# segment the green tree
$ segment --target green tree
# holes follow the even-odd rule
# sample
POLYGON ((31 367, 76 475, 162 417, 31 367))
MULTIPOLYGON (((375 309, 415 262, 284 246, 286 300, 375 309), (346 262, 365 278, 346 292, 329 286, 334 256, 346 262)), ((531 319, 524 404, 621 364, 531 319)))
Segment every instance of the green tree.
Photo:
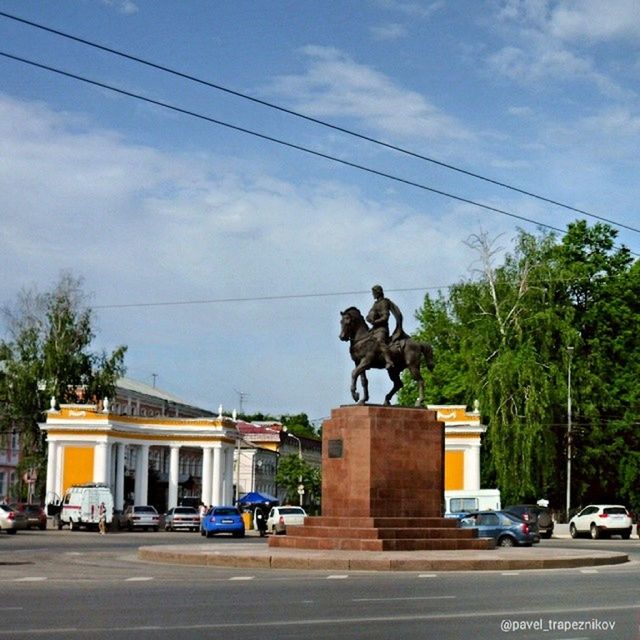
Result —
POLYGON ((293 503, 298 503, 299 499, 298 488, 299 484, 303 483, 308 502, 314 503, 319 501, 321 490, 321 473, 319 468, 309 464, 305 460, 294 454, 290 454, 279 458, 276 480, 277 485, 286 489, 287 493, 287 501, 293 503))
POLYGON ((52 291, 45 293, 28 290, 22 291, 13 307, 5 306, 2 311, 8 337, 0 342, 0 431, 5 434, 15 430, 20 432, 23 463, 38 468, 40 479, 44 477, 46 462, 45 442, 38 426, 49 406, 50 398, 55 397, 58 403, 76 402, 81 398, 86 401, 113 396, 117 380, 124 372, 123 358, 127 348, 121 345, 110 354, 91 352, 90 347, 94 337, 92 311, 82 290, 82 280, 64 273, 52 291))
MULTIPOLYGON (((565 489, 568 347, 572 347, 573 389, 575 418, 573 502, 620 494, 632 501, 632 483, 637 480, 638 435, 634 425, 638 412, 640 360, 639 267, 632 264, 628 250, 615 247, 616 231, 599 223, 590 228, 582 220, 570 225, 560 243, 554 235, 519 232, 513 251, 502 256, 499 266, 496 262, 502 251, 482 235, 472 237, 469 243, 480 256, 474 279, 455 284, 447 297, 427 298, 417 317, 421 324, 418 335, 435 346, 436 367, 430 379, 429 401, 470 404, 478 397, 489 430, 485 441, 483 479, 497 482, 506 502, 546 496, 562 505, 565 489)), ((411 404, 416 395, 410 383, 400 396, 402 403, 411 404)))

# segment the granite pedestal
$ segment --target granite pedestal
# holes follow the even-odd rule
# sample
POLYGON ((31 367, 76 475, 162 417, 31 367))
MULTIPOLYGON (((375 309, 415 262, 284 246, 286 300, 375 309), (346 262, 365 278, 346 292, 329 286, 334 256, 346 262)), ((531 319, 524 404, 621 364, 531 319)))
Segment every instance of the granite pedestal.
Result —
POLYGON ((460 529, 456 520, 442 517, 444 488, 444 424, 437 421, 435 411, 416 408, 353 405, 337 408, 323 425, 322 470, 322 516, 306 518, 303 526, 288 527, 286 536, 270 536, 269 546, 302 549, 330 549, 378 551, 485 549, 494 548, 493 540, 477 539, 475 529, 460 529))

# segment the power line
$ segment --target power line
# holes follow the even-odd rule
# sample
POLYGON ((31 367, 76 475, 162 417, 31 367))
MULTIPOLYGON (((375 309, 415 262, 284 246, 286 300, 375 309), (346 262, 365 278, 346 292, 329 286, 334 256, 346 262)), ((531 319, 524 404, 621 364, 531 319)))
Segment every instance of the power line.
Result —
MULTIPOLYGON (((298 294, 277 295, 269 296, 224 298, 195 300, 150 302, 142 303, 130 303, 99 305, 94 305, 93 309, 112 309, 138 307, 186 306, 191 305, 217 304, 230 303, 271 301, 331 297, 339 297, 349 295, 359 295, 370 294, 370 290, 366 291, 352 291, 298 294)), ((389 292, 408 292, 450 288, 453 285, 445 285, 441 287, 425 287, 399 288, 394 289, 390 288, 384 288, 389 292)))
POLYGON ((640 233, 640 229, 607 218, 512 185, 479 174, 416 152, 302 113, 197 77, 171 68, 77 36, 10 14, 0 11, 0 16, 10 19, 103 51, 176 76, 290 115, 377 145, 448 169, 559 207, 635 232, 640 233))
POLYGON ((397 176, 343 159, 265 134, 232 124, 189 110, 122 89, 50 66, 4 52, 0 51, 1 56, 54 73, 121 94, 132 98, 221 126, 312 155, 372 174, 464 203, 555 231, 563 235, 567 234, 565 230, 509 211, 488 205, 397 176))

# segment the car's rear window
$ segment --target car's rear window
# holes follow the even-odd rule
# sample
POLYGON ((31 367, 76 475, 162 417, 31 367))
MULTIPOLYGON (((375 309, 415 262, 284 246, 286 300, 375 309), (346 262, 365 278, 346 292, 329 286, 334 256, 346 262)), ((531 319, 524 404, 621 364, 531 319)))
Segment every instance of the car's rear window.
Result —
POLYGON ((134 509, 135 512, 140 513, 156 513, 156 511, 154 507, 150 506, 136 506, 134 509))
POLYGON ((213 513, 215 515, 225 515, 230 516, 234 515, 235 516, 239 515, 239 511, 237 509, 229 507, 230 508, 214 508, 213 513))
POLYGON ((623 507, 608 507, 603 509, 603 513, 610 515, 614 515, 619 514, 626 515, 626 509, 623 507))
POLYGON ((280 515, 304 515, 305 513, 303 509, 299 508, 292 507, 290 508, 281 508, 278 510, 280 515))
POLYGON ((174 513, 178 514, 182 514, 197 515, 197 514, 196 510, 190 507, 179 507, 175 508, 174 513))

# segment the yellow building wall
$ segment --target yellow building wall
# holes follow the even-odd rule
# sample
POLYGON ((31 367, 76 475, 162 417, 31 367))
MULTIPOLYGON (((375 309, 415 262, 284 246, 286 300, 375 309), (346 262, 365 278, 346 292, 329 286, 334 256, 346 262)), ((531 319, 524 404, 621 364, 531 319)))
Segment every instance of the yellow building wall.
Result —
POLYGON ((445 490, 460 490, 464 489, 464 451, 450 450, 452 451, 445 451, 444 471, 445 479, 445 490))
POLYGON ((92 482, 93 478, 94 452, 93 447, 70 447, 68 446, 64 448, 64 461, 62 481, 62 490, 63 494, 71 485, 92 482))

